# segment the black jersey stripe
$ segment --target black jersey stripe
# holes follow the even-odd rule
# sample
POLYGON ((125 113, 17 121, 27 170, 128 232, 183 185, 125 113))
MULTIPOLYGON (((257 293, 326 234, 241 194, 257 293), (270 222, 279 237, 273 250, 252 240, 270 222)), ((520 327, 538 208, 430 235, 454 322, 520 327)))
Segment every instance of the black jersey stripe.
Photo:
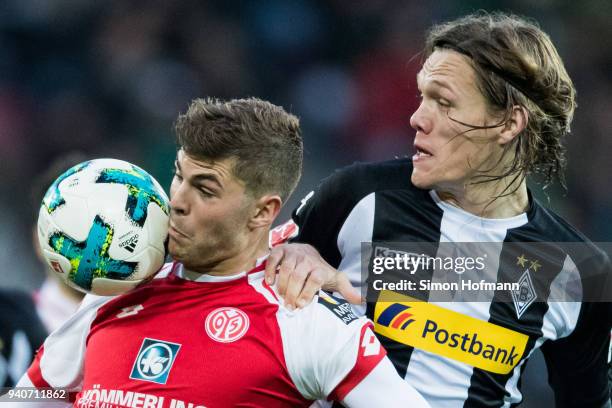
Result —
MULTIPOLYGON (((417 242, 438 243, 440 239, 440 232, 443 212, 430 198, 425 190, 390 190, 378 192, 376 196, 376 207, 372 240, 374 245, 385 242, 417 242)), ((379 335, 377 336, 387 351, 389 357, 400 375, 405 378, 413 349, 414 348, 379 335)), ((438 248, 438 244, 426 246, 427 255, 434 257, 438 248)), ((370 319, 374 318, 374 304, 369 302, 365 313, 370 319)), ((432 270, 418 272, 427 274, 430 276, 419 276, 418 279, 431 279, 432 270)), ((423 291, 419 294, 424 300, 428 299, 429 291, 423 291)))
MULTIPOLYGON (((528 335, 529 339, 525 349, 520 357, 521 361, 529 356, 537 342, 543 335, 542 330, 545 316, 549 309, 548 301, 552 283, 562 271, 568 254, 562 247, 551 243, 552 239, 547 235, 541 233, 549 223, 543 222, 546 216, 533 204, 528 214, 529 222, 523 226, 508 230, 502 249, 497 277, 497 282, 517 282, 526 269, 517 264, 517 259, 522 256, 539 264, 537 270, 530 269, 537 296, 536 301, 518 318, 510 293, 506 291, 496 291, 489 310, 489 322, 528 335), (509 320, 509 316, 517 318, 509 320)), ((467 398, 464 403, 464 407, 501 407, 504 403, 504 398, 509 397, 508 382, 514 374, 514 370, 507 374, 495 374, 475 367, 471 378, 467 398)), ((571 236, 557 233, 553 239, 558 241, 571 240, 571 236)))

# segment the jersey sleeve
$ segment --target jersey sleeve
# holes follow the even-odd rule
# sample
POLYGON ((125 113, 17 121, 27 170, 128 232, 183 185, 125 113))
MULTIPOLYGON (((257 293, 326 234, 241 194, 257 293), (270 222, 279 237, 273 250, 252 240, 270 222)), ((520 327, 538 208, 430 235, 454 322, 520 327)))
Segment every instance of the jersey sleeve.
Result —
POLYGON ((285 358, 290 377, 302 395, 308 399, 331 399, 340 401, 364 379, 386 356, 386 352, 373 333, 369 320, 356 317, 348 303, 321 292, 319 296, 305 308, 289 314, 281 320, 281 328, 285 358))
POLYGON ((299 242, 309 244, 316 248, 324 259, 335 268, 339 266, 342 259, 337 242, 341 228, 351 211, 360 200, 370 192, 376 189, 375 183, 371 179, 375 178, 371 173, 365 170, 363 164, 357 163, 337 171, 322 181, 317 188, 304 197, 292 214, 292 221, 297 227, 291 236, 291 242, 299 242))
POLYGON ((567 337, 554 341, 546 343, 541 347, 547 364, 549 378, 549 382, 555 394, 556 406, 560 408, 565 407, 603 407, 610 398, 610 390, 608 380, 608 356, 610 344, 610 328, 602 324, 594 324, 597 317, 603 318, 611 315, 610 305, 605 303, 584 303, 582 306, 581 319, 573 333, 567 337), (591 320, 590 324, 585 320, 591 320))
POLYGON ((590 270, 589 277, 593 282, 583 280, 584 296, 588 301, 581 304, 576 326, 570 334, 557 340, 544 343, 542 349, 547 365, 550 384, 555 394, 556 406, 560 408, 571 407, 603 407, 610 403, 609 363, 610 339, 612 324, 612 305, 610 301, 611 267, 609 259, 604 253, 581 264, 581 268, 590 270))
POLYGON ((400 378, 390 360, 385 358, 358 384, 342 399, 342 404, 349 408, 368 408, 372 407, 399 408, 426 408, 430 406, 424 398, 416 389, 400 378))
POLYGON ((111 298, 88 295, 84 299, 78 311, 67 321, 55 331, 47 337, 27 371, 20 383, 29 381, 35 388, 60 388, 72 391, 77 391, 81 385, 86 344, 92 323, 96 317, 98 308, 111 298))

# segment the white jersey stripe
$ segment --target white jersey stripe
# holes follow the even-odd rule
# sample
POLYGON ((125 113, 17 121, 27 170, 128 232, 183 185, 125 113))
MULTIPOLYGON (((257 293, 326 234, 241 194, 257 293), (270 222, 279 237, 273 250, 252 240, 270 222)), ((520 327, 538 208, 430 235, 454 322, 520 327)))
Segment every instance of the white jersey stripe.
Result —
MULTIPOLYGON (((338 248, 342 258, 338 270, 347 274, 352 285, 357 288, 362 287, 361 262, 362 257, 361 250, 361 242, 372 242, 372 237, 374 224, 375 202, 375 193, 371 193, 363 198, 352 210, 342 227, 338 235, 337 242, 338 248)), ((365 315, 365 306, 353 305, 353 310, 360 316, 365 315)), ((340 296, 336 292, 335 295, 340 296)))
POLYGON ((363 198, 352 210, 341 228, 337 238, 338 250, 343 258, 337 269, 347 274, 351 282, 355 286, 361 286, 361 242, 372 242, 375 207, 375 193, 371 193, 363 198))
POLYGON ((112 297, 103 297, 91 295, 86 295, 78 311, 63 325, 46 339, 44 343, 44 351, 40 361, 40 368, 43 378, 54 388, 65 388, 71 390, 77 390, 82 380, 83 355, 84 357, 89 328, 96 317, 99 307, 103 304, 113 299, 112 297))
MULTIPOLYGON (((467 364, 447 359, 441 356, 414 348, 408 367, 405 378, 419 390, 429 402, 438 407, 456 407, 456 401, 467 399, 473 371, 473 367, 467 364), (444 372, 445 382, 445 392, 441 393, 436 379, 437 373, 444 372)), ((499 259, 504 241, 508 228, 519 226, 527 222, 526 215, 520 216, 507 220, 491 220, 478 217, 439 201, 436 195, 432 192, 432 196, 438 205, 444 212, 441 223, 440 242, 445 243, 453 242, 457 243, 468 242, 473 243, 469 250, 474 251, 473 245, 482 242, 482 251, 486 251, 485 272, 496 274, 499 268, 499 259), (500 243, 494 246, 490 243, 500 243)), ((493 293, 480 293, 483 297, 483 301, 475 302, 467 302, 461 298, 462 294, 457 292, 444 302, 434 301, 440 299, 438 294, 430 295, 435 297, 429 303, 443 307, 447 309, 485 321, 489 320, 489 312, 493 293)), ((449 278, 446 271, 434 271, 432 282, 448 282, 449 278)), ((453 255, 440 253, 450 247, 441 245, 436 257, 454 256, 453 255)), ((490 276, 485 279, 491 282, 496 282, 497 276, 490 276)), ((473 280, 481 280, 476 275, 473 280)))
MULTIPOLYGON (((556 302, 552 301, 547 303, 549 307, 543 318, 542 330, 543 336, 536 341, 527 358, 530 358, 534 351, 540 348, 545 341, 554 340, 568 336, 574 329, 577 322, 581 306, 581 302, 556 302), (559 333, 557 328, 564 328, 563 332, 559 333)), ((551 293, 550 297, 555 300, 560 300, 559 296, 567 294, 569 289, 579 293, 571 293, 573 299, 575 295, 579 300, 582 296, 582 289, 578 270, 572 259, 566 255, 562 271, 556 276, 551 285, 551 293)), ((523 362, 513 369, 513 374, 506 384, 506 389, 511 395, 504 398, 504 403, 503 408, 509 407, 513 404, 521 401, 522 396, 518 388, 518 383, 521 373, 520 373, 523 362)))

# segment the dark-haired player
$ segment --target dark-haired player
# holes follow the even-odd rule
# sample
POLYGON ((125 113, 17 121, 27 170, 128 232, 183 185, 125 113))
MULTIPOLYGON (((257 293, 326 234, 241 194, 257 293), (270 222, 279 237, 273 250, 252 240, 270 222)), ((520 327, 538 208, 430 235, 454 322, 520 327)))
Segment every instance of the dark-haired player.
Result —
MULTIPOLYGON (((154 280, 116 298, 87 296, 78 312, 46 340, 36 359, 18 385, 74 391, 74 407, 138 408, 293 407, 308 407, 315 399, 337 400, 350 407, 428 407, 424 399, 398 376, 366 319, 355 317, 347 303, 321 293, 314 304, 298 312, 285 308, 274 287, 267 285, 262 277, 268 250, 269 227, 296 185, 301 172, 302 144, 298 119, 270 103, 253 98, 228 101, 194 100, 186 114, 178 117, 176 131, 179 146, 171 190, 171 208, 168 250, 175 262, 165 265, 154 280)), ((49 401, 38 400, 30 405, 44 407, 52 406, 49 401)))

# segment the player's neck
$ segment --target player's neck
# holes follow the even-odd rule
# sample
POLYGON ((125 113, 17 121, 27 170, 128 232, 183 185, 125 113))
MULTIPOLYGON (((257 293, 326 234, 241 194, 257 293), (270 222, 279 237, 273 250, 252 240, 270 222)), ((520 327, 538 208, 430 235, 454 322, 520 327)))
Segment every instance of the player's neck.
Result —
POLYGON ((265 256, 269 253, 269 248, 267 234, 265 239, 258 237, 255 242, 251 242, 250 244, 246 244, 244 248, 237 250, 233 256, 229 257, 204 268, 195 271, 199 273, 204 273, 213 276, 229 276, 252 270, 257 265, 257 260, 265 256))
POLYGON ((445 201, 479 217, 497 219, 514 217, 527 211, 529 205, 527 188, 525 180, 516 185, 508 186, 507 180, 503 179, 497 182, 478 184, 468 184, 461 189, 453 190, 435 190, 442 201, 445 201))

